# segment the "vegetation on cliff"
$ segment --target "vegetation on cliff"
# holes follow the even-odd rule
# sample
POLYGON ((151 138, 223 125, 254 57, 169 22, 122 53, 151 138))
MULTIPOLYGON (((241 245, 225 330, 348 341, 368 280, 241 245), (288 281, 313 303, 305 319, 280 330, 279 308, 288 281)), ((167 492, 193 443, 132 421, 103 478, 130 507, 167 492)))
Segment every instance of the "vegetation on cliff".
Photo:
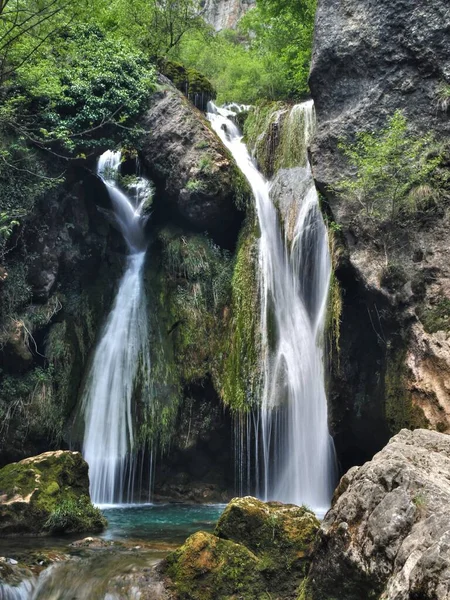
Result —
POLYGON ((360 204, 366 217, 384 220, 397 218, 401 214, 415 212, 433 205, 439 198, 443 182, 439 176, 439 168, 443 161, 443 149, 437 145, 432 134, 418 136, 410 130, 406 117, 401 111, 396 111, 388 120, 385 128, 375 133, 360 131, 354 143, 341 142, 340 147, 346 156, 354 172, 351 177, 343 177, 337 186, 337 191, 346 198, 360 204))

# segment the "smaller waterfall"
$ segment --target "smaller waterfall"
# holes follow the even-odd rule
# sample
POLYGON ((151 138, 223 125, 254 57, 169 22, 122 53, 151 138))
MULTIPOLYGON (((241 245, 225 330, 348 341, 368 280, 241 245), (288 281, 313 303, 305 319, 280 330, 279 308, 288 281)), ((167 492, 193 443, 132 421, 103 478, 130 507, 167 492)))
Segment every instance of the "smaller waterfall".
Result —
POLYGON ((0 583, 0 600, 32 600, 35 582, 31 580, 23 580, 20 584, 16 586, 12 586, 7 584, 0 583))
POLYGON ((248 466, 251 439, 254 443, 256 491, 260 497, 309 506, 322 514, 329 505, 335 477, 334 445, 328 431, 323 358, 323 333, 331 268, 327 232, 319 207, 318 198, 307 157, 306 150, 314 129, 314 109, 312 101, 293 106, 288 117, 287 135, 301 135, 304 150, 301 187, 304 192, 298 205, 288 207, 294 224, 284 224, 284 238, 278 214, 270 196, 270 184, 257 169, 233 120, 234 113, 227 109, 221 109, 210 103, 208 117, 214 129, 233 155, 239 167, 249 182, 253 191, 261 234, 259 242, 259 281, 260 285, 262 356, 262 385, 260 407, 255 415, 243 417, 238 425, 243 435, 238 435, 237 449, 247 455, 238 465, 239 473, 247 482, 251 479, 248 466))
POLYGON ((146 298, 143 279, 143 269, 146 252, 146 244, 144 232, 145 219, 142 215, 142 208, 148 196, 149 183, 141 178, 134 187, 134 198, 129 198, 116 184, 121 157, 120 152, 107 151, 99 158, 98 173, 106 185, 114 210, 114 216, 129 249, 125 272, 120 282, 115 300, 96 348, 85 386, 82 402, 85 424, 83 454, 89 465, 92 501, 97 504, 132 502, 136 465, 132 399, 137 387, 143 388, 147 385, 150 371, 149 356, 149 336, 146 298))

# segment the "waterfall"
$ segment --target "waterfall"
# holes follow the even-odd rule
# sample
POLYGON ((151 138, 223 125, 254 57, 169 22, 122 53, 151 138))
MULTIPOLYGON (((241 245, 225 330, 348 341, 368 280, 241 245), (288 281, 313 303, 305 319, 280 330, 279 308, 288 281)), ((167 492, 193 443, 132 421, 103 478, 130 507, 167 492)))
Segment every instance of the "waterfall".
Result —
MULTIPOLYGON (((329 506, 335 478, 334 446, 328 431, 323 349, 324 325, 331 268, 327 232, 318 203, 318 198, 307 157, 306 150, 314 129, 314 110, 312 101, 294 106, 288 118, 301 119, 303 124, 305 154, 302 187, 305 191, 301 203, 294 212, 296 216, 290 239, 287 234, 287 225, 283 236, 279 216, 270 196, 270 184, 258 170, 249 154, 238 129, 230 118, 235 113, 210 103, 208 117, 212 126, 234 157, 238 166, 249 182, 254 195, 261 234, 259 241, 259 267, 261 340, 262 354, 261 360, 262 378, 260 403, 255 415, 249 415, 240 427, 247 434, 247 440, 238 444, 247 453, 250 444, 249 423, 252 427, 256 480, 256 493, 265 500, 272 499, 291 503, 307 505, 322 514, 329 506)), ((239 471, 246 472, 241 456, 239 471)), ((288 133, 293 130, 288 122, 288 133)))
POLYGON ((82 407, 85 423, 83 454, 89 466, 91 497, 95 504, 109 504, 133 501, 133 493, 136 465, 132 398, 137 387, 143 388, 147 385, 150 370, 149 357, 149 337, 146 298, 143 278, 146 244, 144 232, 145 218, 142 214, 142 209, 150 190, 149 183, 142 179, 138 180, 129 198, 116 184, 121 157, 120 152, 107 151, 100 158, 98 164, 98 174, 102 179, 109 193, 116 221, 129 249, 126 268, 119 285, 115 300, 95 350, 82 397, 82 407))
POLYGON ((30 600, 32 597, 35 582, 30 580, 25 580, 16 586, 9 585, 4 583, 0 583, 0 600, 30 600))

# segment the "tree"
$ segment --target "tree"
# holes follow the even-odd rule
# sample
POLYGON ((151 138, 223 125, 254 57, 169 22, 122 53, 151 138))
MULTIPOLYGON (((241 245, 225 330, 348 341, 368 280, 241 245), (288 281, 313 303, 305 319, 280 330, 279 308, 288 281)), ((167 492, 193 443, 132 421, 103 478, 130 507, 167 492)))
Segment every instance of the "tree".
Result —
POLYGON ((75 6, 75 0, 0 0, 0 85, 4 83, 16 70, 22 66, 62 27, 70 23, 73 18, 74 14, 70 9, 75 6))

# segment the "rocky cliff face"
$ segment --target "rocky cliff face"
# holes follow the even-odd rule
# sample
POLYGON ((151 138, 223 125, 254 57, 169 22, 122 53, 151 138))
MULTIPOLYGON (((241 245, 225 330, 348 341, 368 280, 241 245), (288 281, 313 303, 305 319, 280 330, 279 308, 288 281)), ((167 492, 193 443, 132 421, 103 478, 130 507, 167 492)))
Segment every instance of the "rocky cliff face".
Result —
POLYGON ((372 451, 383 444, 389 432, 395 433, 403 426, 428 426, 443 431, 450 431, 450 347, 448 318, 450 303, 450 255, 447 241, 449 221, 448 199, 444 194, 438 207, 429 214, 404 219, 386 228, 361 225, 352 206, 338 197, 331 189, 342 173, 348 172, 348 165, 338 147, 339 141, 353 138, 358 131, 377 131, 397 109, 402 110, 413 130, 420 136, 432 131, 438 139, 444 139, 450 132, 449 112, 439 101, 440 89, 450 81, 450 57, 448 51, 450 35, 450 15, 447 1, 437 0, 419 4, 413 0, 380 1, 319 0, 310 83, 317 113, 318 132, 312 152, 314 174, 319 188, 326 198, 331 216, 341 229, 341 248, 337 274, 343 289, 344 302, 341 336, 341 358, 339 368, 335 366, 331 395, 333 399, 337 441, 343 453, 350 455, 357 446, 372 451), (374 423, 371 434, 363 424, 368 422, 374 423))
POLYGON ((368 599, 399 600, 418 599, 423 600, 448 599, 450 594, 450 522, 447 509, 450 498, 450 436, 419 429, 414 432, 403 430, 390 441, 388 445, 369 462, 361 467, 354 467, 343 477, 334 495, 332 507, 323 521, 316 544, 306 598, 313 600, 353 600, 368 599))
POLYGON ((213 26, 216 31, 219 31, 223 29, 231 29, 235 28, 240 18, 250 9, 254 7, 256 3, 255 0, 205 0, 203 16, 207 23, 213 26))
POLYGON ((76 402, 84 368, 97 333, 97 328, 110 304, 125 252, 120 236, 110 225, 107 217, 108 199, 100 182, 87 167, 76 165, 68 169, 65 182, 41 198, 23 221, 22 226, 15 234, 3 259, 4 275, 0 284, 0 412, 3 424, 0 431, 0 464, 56 447, 67 437, 66 425, 76 402))

